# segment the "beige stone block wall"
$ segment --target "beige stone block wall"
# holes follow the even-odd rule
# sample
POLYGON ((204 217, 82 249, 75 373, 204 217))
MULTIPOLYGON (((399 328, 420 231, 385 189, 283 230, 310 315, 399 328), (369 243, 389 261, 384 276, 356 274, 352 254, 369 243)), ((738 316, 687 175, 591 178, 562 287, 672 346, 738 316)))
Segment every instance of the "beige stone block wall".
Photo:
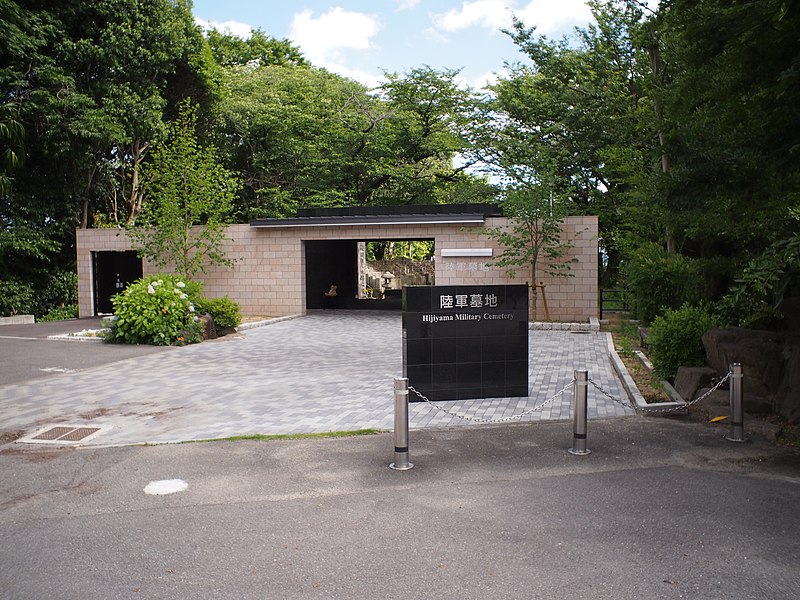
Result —
MULTIPOLYGON (((554 277, 539 273, 536 280, 544 285, 544 297, 540 292, 537 304, 537 319, 545 320, 545 299, 550 320, 566 322, 573 321, 583 322, 599 314, 597 265, 598 257, 598 231, 597 218, 592 216, 566 218, 563 229, 563 239, 572 245, 565 260, 574 259, 567 277, 554 277)), ((457 231, 438 236, 436 242, 436 285, 488 285, 533 284, 530 270, 519 269, 512 278, 507 271, 491 264, 502 252, 502 247, 493 239, 480 233, 474 228, 462 228, 457 231), (441 257, 441 249, 492 248, 493 258, 467 257, 441 257)), ((486 228, 507 227, 508 219, 498 217, 491 217, 486 220, 486 228)))
MULTIPOLYGON (((305 265, 304 240, 434 239, 436 244, 436 285, 495 285, 531 283, 530 274, 520 271, 514 279, 499 267, 485 266, 492 259, 480 257, 441 257, 441 249, 492 248, 495 258, 502 251, 492 239, 484 235, 476 228, 457 225, 434 225, 280 228, 256 228, 243 224, 229 227, 224 248, 228 257, 235 261, 233 267, 211 266, 200 278, 204 283, 204 291, 210 298, 227 295, 239 304, 244 315, 280 316, 305 313, 305 265)), ((597 217, 570 217, 565 222, 564 235, 573 245, 570 255, 578 259, 571 267, 571 278, 542 278, 551 321, 584 321, 598 314, 597 260, 597 217)), ((93 315, 92 251, 131 250, 130 243, 124 231, 97 229, 77 230, 77 257, 79 286, 79 311, 81 316, 93 315)), ((503 226, 508 220, 501 218, 487 218, 487 227, 503 226)), ((143 272, 150 275, 159 269, 145 261, 143 272)), ((544 316, 544 304, 539 300, 539 315, 544 316)))

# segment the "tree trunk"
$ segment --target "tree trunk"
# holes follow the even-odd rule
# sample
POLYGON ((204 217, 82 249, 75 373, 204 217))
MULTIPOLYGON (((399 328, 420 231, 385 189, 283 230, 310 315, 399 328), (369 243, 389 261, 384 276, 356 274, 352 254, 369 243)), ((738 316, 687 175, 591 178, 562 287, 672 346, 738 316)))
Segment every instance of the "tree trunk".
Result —
POLYGON ((84 190, 83 197, 80 229, 87 229, 89 222, 89 193, 97 166, 95 163, 89 171, 87 177, 86 186, 84 190))
MULTIPOLYGON (((659 95, 657 92, 653 94, 653 103, 656 121, 659 129, 658 134, 659 145, 661 150, 661 165, 663 174, 667 174, 670 170, 670 158, 666 148, 665 136, 662 129, 663 121, 663 106, 659 95)), ((658 81, 663 77, 664 73, 657 36, 655 30, 651 28, 650 33, 652 42, 648 51, 650 59, 651 67, 654 81, 658 81)), ((676 249, 676 243, 668 224, 665 228, 666 247, 667 253, 674 253, 676 249)))

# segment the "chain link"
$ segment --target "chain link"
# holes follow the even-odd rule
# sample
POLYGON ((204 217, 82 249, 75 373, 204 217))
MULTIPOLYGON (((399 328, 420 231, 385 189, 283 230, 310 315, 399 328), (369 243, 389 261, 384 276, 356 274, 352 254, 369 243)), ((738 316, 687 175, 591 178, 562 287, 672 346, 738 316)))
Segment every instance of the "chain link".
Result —
POLYGON ((671 413, 681 411, 687 409, 694 404, 706 398, 724 384, 730 377, 733 373, 729 371, 726 375, 704 394, 693 400, 682 405, 664 408, 649 408, 645 409, 625 402, 613 396, 606 391, 598 384, 593 380, 588 380, 592 385, 605 396, 614 402, 625 407, 644 414, 663 413, 671 413))
MULTIPOLYGON (((550 398, 538 405, 521 413, 496 419, 487 419, 456 413, 432 401, 409 384, 408 390, 413 392, 422 400, 438 410, 454 417, 473 422, 486 423, 500 423, 522 418, 544 408, 562 395, 577 381, 573 379, 550 398)), ((662 413, 671 413, 681 411, 704 399, 723 385, 733 374, 729 371, 726 375, 704 394, 685 404, 666 408, 651 408, 645 409, 626 402, 610 394, 592 379, 587 380, 591 385, 610 400, 628 409, 645 414, 662 413)))
POLYGON ((519 414, 495 419, 487 419, 456 413, 432 401, 418 391, 412 386, 408 386, 409 390, 414 392, 418 397, 438 410, 451 416, 473 422, 488 423, 499 423, 519 419, 543 408, 565 393, 574 384, 575 378, 550 398, 538 405, 519 414))

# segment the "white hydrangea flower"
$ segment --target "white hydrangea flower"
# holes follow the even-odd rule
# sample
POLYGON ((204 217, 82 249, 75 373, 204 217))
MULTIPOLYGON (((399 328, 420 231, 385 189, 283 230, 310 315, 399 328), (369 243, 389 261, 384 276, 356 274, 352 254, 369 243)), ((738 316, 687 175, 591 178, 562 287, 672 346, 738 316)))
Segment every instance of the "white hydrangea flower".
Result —
POLYGON ((194 306, 190 304, 189 307, 189 312, 192 313, 196 310, 195 309, 194 306))
POLYGON ((188 298, 188 296, 184 293, 183 292, 180 296, 180 299, 184 300, 188 298))
POLYGON ((182 289, 186 287, 186 284, 183 282, 182 281, 178 281, 176 284, 177 287, 182 289))
POLYGON ((155 294, 155 290, 153 286, 154 285, 148 285, 148 286, 147 290, 148 294, 155 294))

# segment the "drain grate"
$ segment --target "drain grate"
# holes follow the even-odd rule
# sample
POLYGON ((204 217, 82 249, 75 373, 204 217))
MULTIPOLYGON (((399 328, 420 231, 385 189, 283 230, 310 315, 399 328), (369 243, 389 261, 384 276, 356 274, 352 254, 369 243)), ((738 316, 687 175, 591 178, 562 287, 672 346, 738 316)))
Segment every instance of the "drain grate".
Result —
POLYGON ((91 427, 83 425, 58 424, 44 427, 33 434, 16 440, 19 443, 52 443, 57 444, 85 442, 93 438, 109 427, 91 427))
POLYGON ((40 434, 32 437, 33 439, 40 440, 56 440, 65 435, 75 430, 74 428, 70 427, 53 427, 40 434))

